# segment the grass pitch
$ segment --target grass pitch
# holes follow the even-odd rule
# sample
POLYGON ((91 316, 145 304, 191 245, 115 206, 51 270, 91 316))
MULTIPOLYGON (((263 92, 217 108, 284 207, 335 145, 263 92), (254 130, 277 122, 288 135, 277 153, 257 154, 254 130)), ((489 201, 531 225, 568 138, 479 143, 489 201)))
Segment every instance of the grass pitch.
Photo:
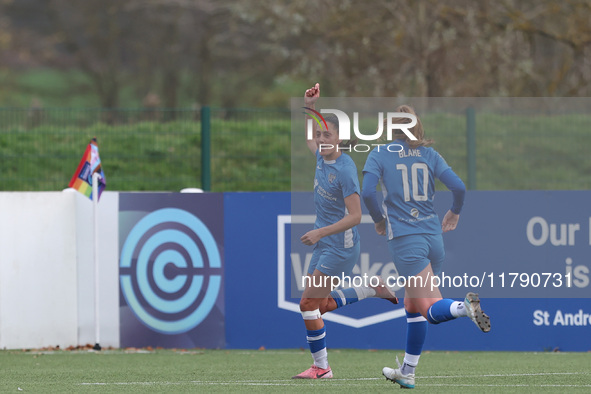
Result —
MULTIPOLYGON (((70 351, 30 351, 10 350, 0 351, 0 392, 209 392, 389 392, 400 388, 381 377, 382 366, 395 366, 394 356, 403 357, 403 351, 378 351, 339 349, 329 349, 329 361, 334 373, 334 379, 311 381, 290 379, 294 375, 311 366, 311 356, 307 350, 156 350, 121 349, 96 352, 84 350, 70 351)), ((416 390, 435 392, 524 392, 591 391, 591 353, 462 352, 424 352, 417 373, 416 390)))

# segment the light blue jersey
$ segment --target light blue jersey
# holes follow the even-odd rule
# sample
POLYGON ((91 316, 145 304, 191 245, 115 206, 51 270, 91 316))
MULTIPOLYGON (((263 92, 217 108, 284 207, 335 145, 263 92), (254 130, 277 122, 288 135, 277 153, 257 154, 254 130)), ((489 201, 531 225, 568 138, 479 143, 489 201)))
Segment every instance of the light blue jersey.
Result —
MULTIPOLYGON (((360 189, 356 167, 351 157, 344 153, 335 160, 327 161, 316 151, 317 163, 314 184, 314 198, 316 214, 316 220, 314 228, 316 229, 333 224, 345 217, 347 213, 344 199, 354 193, 360 194, 360 189)), ((327 246, 342 248, 352 248, 359 240, 358 228, 354 227, 343 232, 322 238, 318 243, 327 246)))
POLYGON ((433 200, 435 192, 435 178, 439 178, 441 174, 450 168, 440 154, 433 149, 427 147, 409 148, 408 144, 400 140, 396 140, 389 144, 377 147, 369 154, 363 171, 374 174, 379 178, 384 197, 383 208, 387 218, 388 239, 411 234, 441 234, 441 225, 433 206, 433 200))

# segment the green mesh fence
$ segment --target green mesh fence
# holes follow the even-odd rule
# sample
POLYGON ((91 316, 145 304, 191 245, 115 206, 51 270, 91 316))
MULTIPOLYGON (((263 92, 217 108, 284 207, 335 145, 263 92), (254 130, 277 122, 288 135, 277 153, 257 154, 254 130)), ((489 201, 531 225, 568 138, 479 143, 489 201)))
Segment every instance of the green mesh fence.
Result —
POLYGON ((97 136, 101 159, 105 172, 108 190, 132 191, 137 190, 177 190, 181 187, 197 187, 200 177, 200 134, 199 111, 184 110, 162 111, 47 109, 34 111, 18 109, 0 109, 0 186, 1 190, 36 191, 62 190, 66 188, 91 138, 97 136))
MULTIPOLYGON (((202 174, 201 149, 201 109, 151 110, 43 109, 0 108, 0 191, 57 191, 66 188, 90 139, 97 136, 107 183, 107 190, 130 191, 176 191, 188 187, 202 187, 203 176, 210 176, 211 191, 289 191, 291 171, 291 115, 288 109, 234 109, 210 108, 210 174, 202 174)), ((591 188, 591 116, 585 113, 537 114, 483 111, 476 108, 475 118, 473 162, 469 163, 466 111, 432 112, 421 116, 427 135, 436 141, 434 146, 465 182, 469 175, 469 164, 475 175, 474 188, 481 190, 578 190, 591 188)))
MULTIPOLYGON (((66 188, 90 139, 96 136, 109 190, 130 191, 176 191, 188 187, 202 187, 201 140, 201 111, 188 109, 163 110, 39 109, 1 108, 0 113, 0 191, 54 191, 66 188)), ((211 191, 289 190, 289 110, 223 109, 211 108, 211 191)))
POLYGON ((220 109, 211 108, 211 182, 213 191, 290 191, 290 110, 220 109))

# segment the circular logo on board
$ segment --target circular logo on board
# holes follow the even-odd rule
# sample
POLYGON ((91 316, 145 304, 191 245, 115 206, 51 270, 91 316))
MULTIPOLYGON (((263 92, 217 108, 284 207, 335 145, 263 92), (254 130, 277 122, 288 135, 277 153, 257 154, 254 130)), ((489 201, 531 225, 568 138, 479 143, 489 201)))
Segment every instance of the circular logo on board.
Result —
POLYGON ((175 208, 165 208, 150 213, 137 222, 129 233, 121 251, 120 266, 120 283, 123 295, 134 314, 143 324, 155 331, 166 334, 177 334, 189 331, 201 323, 208 315, 214 306, 221 287, 221 257, 214 237, 202 221, 189 212, 175 208))

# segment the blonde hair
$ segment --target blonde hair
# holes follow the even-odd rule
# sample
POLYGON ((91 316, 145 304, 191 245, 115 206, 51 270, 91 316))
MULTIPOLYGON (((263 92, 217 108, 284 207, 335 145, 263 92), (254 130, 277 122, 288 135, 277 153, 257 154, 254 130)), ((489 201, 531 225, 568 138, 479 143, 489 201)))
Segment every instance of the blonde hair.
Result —
MULTIPOLYGON (((396 110, 396 112, 408 113, 416 116, 417 124, 408 130, 418 139, 416 140, 410 140, 406 134, 401 129, 395 129, 393 135, 394 138, 403 140, 408 143, 409 147, 414 149, 420 146, 428 146, 434 143, 434 140, 425 138, 422 122, 416 114, 413 108, 407 105, 401 105, 396 110)), ((392 123, 397 124, 403 124, 410 123, 410 119, 405 117, 392 118, 392 123)), ((387 119, 384 119, 384 127, 387 127, 387 119)))

